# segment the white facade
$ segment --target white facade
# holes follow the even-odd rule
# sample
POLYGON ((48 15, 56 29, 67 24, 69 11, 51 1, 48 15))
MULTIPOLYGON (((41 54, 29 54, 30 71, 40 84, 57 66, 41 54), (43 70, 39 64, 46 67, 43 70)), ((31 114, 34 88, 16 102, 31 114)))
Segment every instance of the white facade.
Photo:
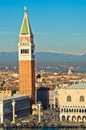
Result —
POLYGON ((78 83, 80 84, 76 84, 69 86, 68 86, 61 88, 57 88, 53 91, 54 95, 54 99, 53 97, 54 102, 53 103, 56 108, 56 104, 55 100, 57 99, 58 108, 59 116, 60 121, 78 122, 86 122, 86 83, 78 83), (55 92, 56 90, 56 94, 55 92))
POLYGON ((19 62, 20 61, 26 61, 30 60, 28 61, 34 60, 35 55, 34 52, 33 53, 31 52, 34 51, 34 46, 30 44, 32 43, 27 43, 27 41, 22 42, 24 43, 19 43, 18 48, 19 53, 18 51, 19 62))

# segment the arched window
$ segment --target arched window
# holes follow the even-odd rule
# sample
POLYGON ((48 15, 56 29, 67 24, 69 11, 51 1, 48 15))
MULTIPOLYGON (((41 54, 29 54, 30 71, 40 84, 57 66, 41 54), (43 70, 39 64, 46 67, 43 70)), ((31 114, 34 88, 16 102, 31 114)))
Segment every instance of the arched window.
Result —
POLYGON ((61 112, 63 112, 63 108, 61 108, 61 112))
POLYGON ((71 108, 70 110, 69 108, 69 112, 72 112, 71 108))
POLYGON ((70 111, 73 112, 73 109, 70 111))
POLYGON ((84 102, 84 96, 80 96, 80 102, 84 102))
POLYGON ((81 113, 81 109, 79 109, 80 114, 81 113))
POLYGON ((82 113, 86 112, 84 111, 86 110, 82 109, 82 113))
POLYGON ((74 109, 74 112, 76 112, 76 109, 74 109))
POLYGON ((66 109, 67 108, 64 108, 64 112, 67 112, 66 109))
POLYGON ((86 110, 85 108, 85 112, 86 114, 86 110))
POLYGON ((67 101, 70 102, 71 102, 71 96, 69 94, 67 97, 67 101))
POLYGON ((78 108, 77 111, 78 113, 78 108))
POLYGON ((62 121, 65 121, 66 119, 64 115, 62 117, 62 121))
POLYGON ((68 113, 68 109, 67 107, 67 111, 68 113))

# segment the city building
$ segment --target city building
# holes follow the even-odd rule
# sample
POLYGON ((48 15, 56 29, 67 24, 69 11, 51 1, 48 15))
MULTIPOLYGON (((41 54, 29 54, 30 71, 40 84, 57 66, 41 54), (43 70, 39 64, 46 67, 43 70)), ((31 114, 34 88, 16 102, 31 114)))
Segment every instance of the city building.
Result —
POLYGON ((19 90, 20 94, 25 95, 29 95, 32 100, 35 101, 35 57, 34 48, 35 48, 33 40, 33 35, 30 24, 28 16, 26 6, 24 9, 24 16, 22 24, 20 31, 19 37, 18 52, 19 69, 19 90))
POLYGON ((49 96, 50 94, 49 99, 49 105, 52 107, 50 108, 54 108, 58 109, 59 117, 60 121, 76 122, 86 122, 86 83, 77 83, 75 84, 74 82, 74 84, 62 87, 56 87, 52 92, 50 89, 49 96))
MULTIPOLYGON (((33 104, 32 107, 32 115, 36 116, 39 115, 39 101, 37 104, 33 104)), ((43 107, 42 109, 41 101, 40 103, 41 115, 43 115, 43 107)))
POLYGON ((13 120, 14 119, 16 118, 14 117, 18 118, 26 116, 30 114, 30 100, 29 96, 18 95, 14 94, 16 95, 6 98, 1 98, 0 101, 0 123, 9 122, 13 120), (15 105, 14 103, 15 107, 14 105, 15 108, 14 109, 14 116, 13 113, 13 108, 12 104, 14 100, 15 105))
POLYGON ((0 93, 0 98, 4 98, 13 96, 13 94, 12 90, 1 90, 0 93))

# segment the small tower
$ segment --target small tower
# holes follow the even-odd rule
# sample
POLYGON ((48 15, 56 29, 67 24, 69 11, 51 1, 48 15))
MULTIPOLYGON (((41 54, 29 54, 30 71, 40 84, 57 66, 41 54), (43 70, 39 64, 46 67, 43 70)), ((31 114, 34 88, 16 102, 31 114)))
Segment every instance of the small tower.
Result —
POLYGON ((20 31, 19 37, 18 52, 19 69, 19 93, 25 95, 29 95, 32 100, 35 101, 35 60, 34 47, 33 36, 29 20, 26 7, 24 7, 24 17, 22 23, 22 25, 20 31))
POLYGON ((68 71, 68 75, 72 75, 72 68, 69 68, 68 71))

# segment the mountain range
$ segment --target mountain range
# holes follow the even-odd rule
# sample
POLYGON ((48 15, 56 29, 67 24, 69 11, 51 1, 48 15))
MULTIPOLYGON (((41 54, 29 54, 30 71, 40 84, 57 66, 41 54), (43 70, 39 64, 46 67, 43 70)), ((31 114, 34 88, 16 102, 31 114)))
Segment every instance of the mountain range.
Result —
MULTIPOLYGON (((36 66, 50 66, 65 65, 84 65, 85 67, 86 63, 86 54, 80 55, 76 55, 63 53, 59 53, 45 52, 36 52, 35 59, 36 57, 36 66)), ((18 56, 17 57, 18 53, 16 52, 0 52, 0 66, 17 66, 18 56)))

